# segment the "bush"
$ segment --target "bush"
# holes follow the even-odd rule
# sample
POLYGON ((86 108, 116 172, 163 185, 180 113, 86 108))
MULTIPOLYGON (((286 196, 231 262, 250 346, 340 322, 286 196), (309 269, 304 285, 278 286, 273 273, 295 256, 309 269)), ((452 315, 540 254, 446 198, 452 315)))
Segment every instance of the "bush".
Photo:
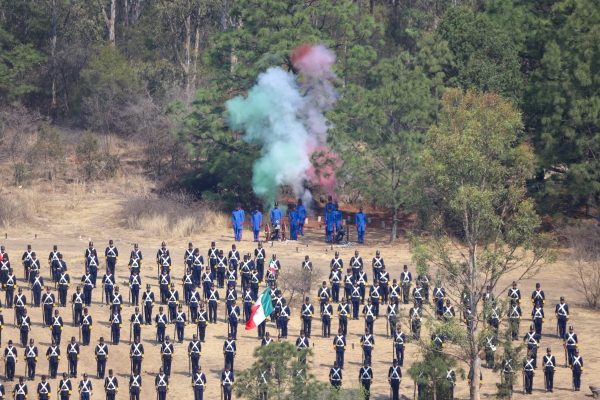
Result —
POLYGON ((583 295, 587 303, 588 307, 595 309, 600 308, 600 227, 590 223, 586 223, 578 226, 567 227, 565 231, 565 235, 571 247, 571 267, 575 274, 575 281, 572 287, 583 295))
POLYGON ((160 198, 138 198, 127 200, 123 206, 123 217, 126 222, 126 228, 147 231, 164 238, 173 237, 185 237, 206 232, 222 231, 229 227, 229 219, 226 215, 216 211, 210 203, 194 203, 190 197, 184 194, 167 193, 160 198))

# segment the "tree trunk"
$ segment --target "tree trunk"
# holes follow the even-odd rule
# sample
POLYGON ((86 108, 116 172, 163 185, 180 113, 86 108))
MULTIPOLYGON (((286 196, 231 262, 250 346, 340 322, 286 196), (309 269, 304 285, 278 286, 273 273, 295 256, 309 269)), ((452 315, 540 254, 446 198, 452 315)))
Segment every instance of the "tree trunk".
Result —
POLYGON ((115 30, 116 8, 116 3, 115 5, 116 0, 110 0, 110 18, 107 13, 104 5, 103 0, 98 0, 99 7, 104 17, 108 33, 110 45, 115 47, 115 30))
POLYGON ((55 51, 56 53, 57 30, 57 23, 56 4, 56 0, 52 0, 52 26, 51 49, 51 55, 52 93, 52 108, 56 107, 56 58, 55 51))
POLYGON ((397 237, 397 225, 398 207, 393 208, 392 219, 391 230, 390 239, 390 243, 395 242, 395 241, 397 237))

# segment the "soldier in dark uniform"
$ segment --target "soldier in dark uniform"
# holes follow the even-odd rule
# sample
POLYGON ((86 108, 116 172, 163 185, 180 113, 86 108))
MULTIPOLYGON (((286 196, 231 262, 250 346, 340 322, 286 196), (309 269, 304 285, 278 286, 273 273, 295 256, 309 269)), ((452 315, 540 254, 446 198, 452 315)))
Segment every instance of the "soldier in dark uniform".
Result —
POLYGON ((238 305, 237 306, 237 301, 234 301, 233 305, 231 306, 229 310, 228 321, 230 329, 231 335, 232 335, 234 340, 237 340, 237 333, 240 311, 240 309, 238 305))
POLYGON ((205 374, 203 373, 200 365, 198 365, 194 371, 192 378, 192 384, 194 392, 194 400, 203 400, 204 391, 206 390, 207 382, 205 374))
POLYGON ((142 389, 142 378, 139 372, 134 372, 130 377, 129 382, 129 386, 130 400, 140 400, 140 397, 142 389))
POLYGON ((347 341, 342 329, 339 329, 338 334, 334 337, 333 344, 336 354, 336 363, 342 370, 344 365, 344 358, 347 342, 347 341))
POLYGON ((370 396, 370 388, 374 378, 373 376, 373 372, 367 361, 365 359, 364 365, 359 371, 359 382, 364 390, 365 394, 365 400, 369 400, 370 396))
POLYGON ((418 340, 420 337, 422 310, 416 301, 414 301, 414 305, 409 311, 408 317, 411 323, 411 331, 414 338, 418 340))
POLYGON ((257 273, 258 271, 259 280, 262 281, 264 277, 264 261, 266 258, 266 253, 261 241, 259 241, 258 244, 258 248, 255 249, 254 253, 254 257, 257 273))
POLYGON ((144 314, 144 321, 146 325, 151 325, 152 323, 153 308, 155 301, 155 296, 153 292, 151 292, 151 288, 150 284, 146 284, 146 292, 142 293, 142 298, 144 314))
MULTIPOLYGON (((16 363, 18 360, 18 353, 16 347, 13 346, 13 341, 9 339, 8 345, 4 350, 3 358, 5 363, 6 373, 6 380, 13 381, 14 379, 15 369, 16 363)), ((21 378, 20 381, 21 383, 21 378)))
POLYGON ((87 347, 90 343, 91 333, 92 327, 93 329, 92 322, 92 317, 88 313, 88 309, 84 307, 83 311, 83 315, 80 321, 80 327, 82 334, 82 344, 87 347))
POLYGON ((60 346, 61 339, 64 323, 61 316, 59 315, 59 311, 57 308, 54 312, 54 316, 52 319, 51 326, 51 330, 52 336, 56 341, 58 346, 60 346))
POLYGON ((141 278, 138 274, 138 270, 134 270, 131 275, 129 279, 129 287, 131 299, 130 305, 139 306, 139 294, 142 282, 141 278))
POLYGON ((310 298, 306 296, 305 302, 302 306, 301 311, 302 329, 310 339, 312 321, 314 317, 314 307, 310 302, 310 298))
POLYGON ((288 322, 290 318, 291 320, 291 313, 290 309, 286 304, 286 300, 282 298, 281 302, 282 306, 279 312, 278 321, 279 319, 279 326, 281 330, 281 335, 283 339, 287 338, 288 332, 288 322))
POLYGON ((545 322, 545 318, 544 311, 540 303, 535 303, 535 307, 532 311, 531 316, 535 326, 536 333, 538 333, 541 337, 542 331, 543 322, 545 322))
POLYGON ((79 325, 82 317, 83 306, 85 301, 83 293, 81 291, 81 287, 78 285, 76 288, 76 292, 72 295, 71 300, 74 322, 77 325, 79 325))
POLYGON ((169 288, 171 281, 171 279, 167 269, 163 269, 159 278, 159 286, 160 290, 161 304, 166 304, 168 296, 169 288))
POLYGON ((104 379, 106 364, 108 357, 108 346, 104 342, 104 338, 100 336, 99 343, 95 348, 94 352, 97 365, 97 379, 104 379))
POLYGON ((363 350, 364 362, 370 365, 372 364, 371 359, 372 361, 372 351, 375 345, 375 340, 369 329, 365 329, 365 334, 361 337, 360 342, 361 346, 363 350))
POLYGON ((27 245, 27 251, 24 252, 22 256, 22 262, 24 269, 24 281, 29 282, 29 272, 31 268, 31 264, 33 257, 33 253, 31 245, 27 245))
POLYGON ((48 349, 46 353, 46 357, 49 362, 50 379, 55 379, 57 375, 57 372, 61 356, 61 352, 56 340, 52 340, 52 344, 48 349))
POLYGON ((384 265, 379 275, 379 282, 381 290, 382 300, 385 303, 387 303, 389 298, 389 290, 390 276, 386 269, 384 265))
POLYGON ((569 332, 564 335, 563 342, 563 346, 567 351, 567 356, 569 364, 575 353, 575 351, 578 347, 578 340, 577 336, 573 331, 573 327, 571 324, 569 327, 569 332))
POLYGON ((363 308, 362 313, 365 319, 365 326, 371 331, 373 331, 374 323, 374 322, 376 318, 375 314, 374 307, 372 304, 372 300, 373 299, 369 298, 366 305, 363 308))
POLYGON ((306 356, 302 353, 304 349, 310 348, 309 340, 308 339, 305 335, 305 333, 302 329, 300 332, 300 337, 297 338, 296 343, 297 350, 299 354, 299 358, 298 359, 300 363, 305 364, 306 362, 306 356))
POLYGON ((327 337, 328 338, 330 337, 331 327, 331 317, 333 313, 333 308, 331 304, 329 304, 329 299, 327 299, 326 298, 325 305, 321 314, 322 323, 323 327, 323 337, 327 337))
POLYGON ((221 375, 221 379, 220 380, 223 394, 225 400, 231 400, 232 398, 233 385, 235 381, 234 374, 231 365, 226 365, 224 370, 221 375))
POLYGON ((511 303, 508 311, 508 315, 510 323, 511 337, 513 341, 518 339, 518 334, 520 322, 522 318, 522 312, 520 307, 515 300, 511 300, 511 303))
POLYGON ((24 356, 26 364, 26 374, 28 380, 34 380, 39 352, 37 346, 35 346, 33 337, 29 342, 29 346, 26 346, 24 356))
POLYGON ((179 343, 183 343, 185 327, 187 324, 187 318, 186 314, 183 310, 181 304, 178 305, 178 310, 175 317, 175 326, 177 338, 173 338, 179 343))
POLYGON ((446 372, 446 384, 448 385, 450 393, 450 398, 454 400, 454 391, 456 384, 456 374, 454 370, 452 370, 450 366, 448 366, 446 372))
POLYGON ((115 400, 116 396, 118 392, 118 382, 117 377, 113 376, 113 370, 109 368, 108 374, 109 372, 109 376, 105 378, 104 387, 106 396, 106 400, 115 400))
POLYGON ((22 289, 20 286, 18 289, 18 293, 14 298, 14 306, 16 317, 16 323, 19 325, 23 314, 25 310, 25 306, 27 305, 27 301, 26 296, 22 293, 22 289))
POLYGON ((52 309, 56 306, 54 294, 51 293, 51 288, 46 286, 46 293, 42 297, 41 301, 43 306, 43 321, 46 327, 50 327, 52 322, 52 309))
POLYGON ((134 340, 130 347, 129 357, 131 361, 131 368, 133 375, 141 373, 142 362, 144 358, 145 354, 143 345, 140 341, 140 337, 136 336, 134 340))
POLYGON ((542 306, 543 308, 543 304, 545 304, 545 295, 543 291, 540 287, 540 283, 536 283, 536 288, 532 293, 531 300, 534 305, 539 304, 541 308, 542 306))
POLYGON ((536 361, 531 352, 532 351, 528 351, 527 358, 523 361, 524 381, 525 388, 526 394, 532 394, 533 380, 535 373, 535 365, 536 361))
POLYGON ((572 371, 573 379, 573 387, 575 391, 580 391, 581 380, 581 376, 583 373, 584 367, 583 360, 581 356, 579 356, 579 350, 578 347, 575 351, 575 355, 572 358, 570 362, 570 367, 572 371))
POLYGON ((342 303, 338 305, 337 313, 338 315, 339 322, 339 326, 343 331, 344 335, 347 335, 348 317, 350 314, 350 306, 347 302, 345 297, 342 298, 342 303))
POLYGON ((224 341, 223 348, 223 352, 224 356, 225 364, 230 366, 231 369, 233 369, 235 356, 237 350, 236 343, 230 332, 228 335, 228 339, 224 341))
POLYGON ((161 346, 161 359, 165 374, 170 378, 171 371, 171 367, 174 356, 174 348, 173 343, 170 342, 170 338, 168 335, 165 338, 165 342, 161 346))
POLYGON ((400 366, 403 366, 405 348, 406 346, 406 337, 400 325, 396 329, 394 336, 394 342, 395 354, 400 366))
POLYGON ((116 270, 116 264, 118 260, 118 249, 114 246, 113 245, 114 243, 112 239, 109 240, 109 245, 105 250, 105 256, 107 267, 107 269, 111 271, 112 274, 114 274, 116 270))
POLYGON ((68 366, 70 377, 75 378, 77 377, 77 369, 78 363, 80 356, 80 349, 79 345, 76 341, 76 337, 72 336, 71 341, 67 346, 67 352, 68 366))
POLYGON ((89 374, 85 373, 83 375, 83 379, 79 381, 78 390, 80 394, 81 400, 90 400, 90 396, 93 394, 93 386, 91 380, 88 379, 88 375, 89 374))
POLYGON ((400 386, 402 379, 402 373, 400 367, 397 360, 393 358, 393 365, 389 368, 388 373, 388 381, 390 384, 392 391, 392 400, 399 400, 399 394, 400 386))
POLYGON ((58 390, 58 398, 61 400, 69 400, 73 390, 73 388, 72 384, 70 380, 67 376, 67 373, 63 373, 63 378, 59 381, 58 390))
POLYGON ((558 334, 560 338, 564 338, 566 334, 566 329, 567 323, 569 319, 569 310, 568 306, 565 302, 564 296, 560 296, 560 303, 556 305, 555 310, 555 314, 557 318, 558 330, 558 334))
POLYGON ((209 261, 209 265, 210 271, 214 274, 216 273, 217 259, 219 255, 219 251, 215 246, 215 242, 211 242, 211 246, 208 250, 207 256, 208 256, 209 261))
POLYGON ((208 318, 207 313, 204 308, 204 303, 200 303, 200 309, 198 313, 197 319, 196 321, 200 339, 201 342, 205 342, 206 326, 207 326, 209 322, 208 318))
POLYGON ((167 400, 167 395, 169 391, 169 378, 164 372, 164 368, 160 366, 159 373, 155 379, 155 387, 157 394, 157 400, 167 400))
POLYGON ((31 331, 31 320, 29 316, 27 314, 27 309, 23 309, 21 318, 19 323, 18 321, 18 325, 20 333, 21 343, 24 348, 27 345, 29 332, 31 331))
POLYGON ((537 368, 537 350, 540 344, 541 340, 541 335, 535 332, 534 325, 530 325, 530 332, 526 333, 524 338, 524 342, 527 346, 528 353, 530 354, 533 360, 533 365, 534 369, 537 368))
POLYGON ((57 267, 58 274, 57 279, 58 277, 58 292, 59 302, 62 307, 66 307, 68 295, 68 291, 70 287, 70 276, 67 271, 67 266, 62 259, 62 255, 59 255, 59 263, 57 267))
POLYGON ((155 325, 157 329, 156 334, 156 339, 158 343, 163 343, 167 325, 168 327, 168 319, 167 315, 163 313, 163 306, 159 306, 159 314, 156 315, 155 320, 155 325))
POLYGON ((202 347, 201 343, 197 338, 197 334, 193 334, 193 339, 188 345, 188 356, 191 362, 191 370, 194 371, 198 368, 200 359, 202 352, 202 347))
POLYGON ((551 353, 551 348, 547 347, 547 355, 544 356, 542 360, 542 366, 544 374, 545 384, 545 389, 550 392, 553 392, 553 383, 554 375, 555 371, 556 361, 555 357, 551 353))
POLYGON ((139 307, 135 307, 135 312, 131 315, 130 320, 130 328, 134 338, 140 338, 141 336, 141 331, 143 324, 143 320, 142 316, 139 312, 139 307))
POLYGON ((113 345, 118 345, 120 340, 120 332, 122 325, 122 318, 120 314, 118 314, 117 309, 113 309, 113 313, 110 318, 109 320, 111 329, 111 340, 113 345))
POLYGON ((329 381, 332 386, 336 388, 340 388, 342 384, 342 369, 343 368, 339 367, 338 361, 334 361, 334 366, 330 369, 329 376, 329 381))
POLYGON ((17 279, 13 272, 12 268, 9 268, 5 283, 4 282, 3 286, 6 292, 5 299, 6 307, 11 308, 13 307, 13 299, 14 291, 17 287, 16 283, 17 279))

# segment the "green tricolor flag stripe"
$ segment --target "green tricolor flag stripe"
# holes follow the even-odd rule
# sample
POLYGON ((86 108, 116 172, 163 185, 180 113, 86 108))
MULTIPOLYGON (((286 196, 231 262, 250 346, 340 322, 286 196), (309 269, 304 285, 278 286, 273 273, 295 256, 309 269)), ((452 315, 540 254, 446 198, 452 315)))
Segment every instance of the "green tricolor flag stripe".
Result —
POLYGON ((250 330, 256 328, 260 324, 272 313, 274 309, 272 303, 269 293, 268 287, 261 295, 257 300, 257 302, 252 307, 251 315, 246 324, 245 329, 250 330))

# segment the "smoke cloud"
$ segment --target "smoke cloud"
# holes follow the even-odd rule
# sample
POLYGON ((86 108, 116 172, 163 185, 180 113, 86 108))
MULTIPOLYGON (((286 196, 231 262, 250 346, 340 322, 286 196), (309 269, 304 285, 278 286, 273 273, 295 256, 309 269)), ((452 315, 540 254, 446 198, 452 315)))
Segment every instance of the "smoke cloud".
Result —
POLYGON ((226 103, 230 128, 246 131, 243 139, 248 143, 261 146, 261 157, 254 163, 252 183, 255 194, 263 200, 270 208, 279 194, 280 187, 285 184, 292 189, 296 197, 302 198, 306 205, 310 205, 311 193, 304 187, 307 181, 323 185, 331 192, 335 186, 334 173, 317 176, 310 159, 314 152, 325 153, 330 157, 338 158, 327 146, 326 141, 329 125, 324 113, 332 108, 339 95, 333 86, 335 75, 331 69, 336 59, 335 55, 323 45, 304 45, 294 50, 291 60, 299 75, 286 71, 279 67, 274 67, 259 75, 255 86, 249 90, 247 97, 237 96, 226 103))

